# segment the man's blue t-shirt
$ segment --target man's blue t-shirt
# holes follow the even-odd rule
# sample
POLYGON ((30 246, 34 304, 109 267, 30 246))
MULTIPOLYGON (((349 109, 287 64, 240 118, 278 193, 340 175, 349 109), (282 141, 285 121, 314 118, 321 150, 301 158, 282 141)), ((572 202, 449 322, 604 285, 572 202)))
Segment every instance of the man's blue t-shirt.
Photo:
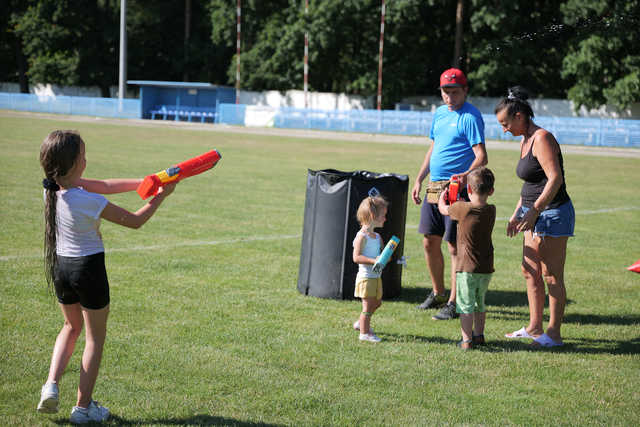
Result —
POLYGON ((430 181, 449 180, 453 174, 461 173, 467 171, 476 157, 471 147, 479 143, 484 143, 484 122, 481 114, 478 109, 466 101, 460 109, 449 112, 448 105, 443 105, 437 108, 431 125, 430 138, 435 142, 430 160, 430 181))

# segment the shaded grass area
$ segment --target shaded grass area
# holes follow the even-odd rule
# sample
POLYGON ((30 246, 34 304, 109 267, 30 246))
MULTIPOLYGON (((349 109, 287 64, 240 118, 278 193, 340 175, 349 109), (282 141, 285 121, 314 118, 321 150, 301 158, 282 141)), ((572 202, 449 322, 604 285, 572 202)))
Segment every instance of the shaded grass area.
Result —
MULTIPOLYGON (((0 422, 7 425, 65 424, 75 399, 83 337, 61 382, 61 413, 46 417, 35 413, 40 387, 46 378, 51 350, 63 318, 44 281, 42 258, 42 194, 38 150, 44 135, 58 127, 79 129, 87 144, 87 178, 144 176, 216 147, 224 157, 214 170, 182 182, 149 223, 136 232, 103 221, 101 228, 105 241, 112 302, 107 343, 94 397, 111 409, 114 416, 108 425, 315 425, 549 424, 626 425, 640 415, 640 306, 640 276, 623 269, 640 257, 640 207, 635 188, 640 176, 637 159, 564 155, 568 189, 577 211, 576 236, 569 241, 566 277, 569 302, 563 331, 566 345, 558 349, 532 352, 524 341, 507 340, 503 334, 519 328, 528 321, 527 300, 519 267, 522 241, 505 237, 506 218, 512 213, 521 185, 515 175, 516 151, 489 151, 490 165, 496 176, 496 192, 491 199, 499 212, 494 235, 496 270, 488 293, 487 348, 464 353, 455 346, 460 334, 458 322, 433 322, 430 315, 414 308, 427 295, 427 277, 416 227, 420 210, 409 202, 404 250, 410 261, 403 273, 402 295, 385 302, 372 321, 383 342, 377 345, 359 342, 351 324, 361 309, 358 301, 324 300, 301 295, 296 291, 307 169, 369 170, 410 175, 412 184, 427 147, 401 144, 377 144, 207 132, 186 129, 140 128, 108 124, 0 117, 0 200, 0 378, 0 422)), ((110 195, 109 200, 133 210, 143 204, 136 194, 110 195)))

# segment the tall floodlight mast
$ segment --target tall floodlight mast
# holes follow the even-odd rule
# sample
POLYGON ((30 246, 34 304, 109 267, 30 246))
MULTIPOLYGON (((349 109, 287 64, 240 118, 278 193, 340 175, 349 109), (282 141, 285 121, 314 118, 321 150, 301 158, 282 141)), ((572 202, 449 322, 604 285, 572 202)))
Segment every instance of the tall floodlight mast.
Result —
POLYGON ((384 32, 385 10, 385 0, 382 0, 381 11, 381 19, 380 34, 379 51, 378 82, 377 105, 377 109, 381 111, 382 91, 382 78, 383 56, 383 50, 384 32))
POLYGON ((119 101, 119 110, 122 111, 122 101, 126 94, 126 79, 127 69, 126 64, 127 54, 126 31, 126 0, 121 0, 120 21, 120 41, 119 64, 119 89, 118 93, 119 101))
POLYGON ((241 36, 241 0, 237 0, 237 35, 236 54, 237 58, 236 65, 236 99, 235 103, 239 104, 240 77, 240 58, 241 36))
MULTIPOLYGON (((309 35, 307 25, 305 21, 305 27, 304 50, 304 95, 305 109, 309 108, 308 95, 308 57, 309 35)), ((308 15, 309 0, 305 0, 305 19, 308 15)))

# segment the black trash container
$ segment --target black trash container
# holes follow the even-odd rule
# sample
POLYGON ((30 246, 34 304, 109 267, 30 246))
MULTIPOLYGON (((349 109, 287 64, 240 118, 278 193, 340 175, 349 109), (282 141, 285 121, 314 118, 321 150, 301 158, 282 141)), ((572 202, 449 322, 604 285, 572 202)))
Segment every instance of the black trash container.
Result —
POLYGON ((315 171, 308 171, 299 274, 297 287, 301 293, 323 298, 344 299, 353 299, 355 282, 358 266, 352 259, 353 241, 360 227, 356 215, 360 202, 372 192, 377 191, 390 202, 384 228, 375 230, 382 236, 385 245, 394 234, 401 240, 382 275, 383 287, 383 299, 398 297, 401 292, 402 265, 397 262, 403 255, 408 189, 408 175, 381 174, 366 171, 344 172, 330 169, 315 171))

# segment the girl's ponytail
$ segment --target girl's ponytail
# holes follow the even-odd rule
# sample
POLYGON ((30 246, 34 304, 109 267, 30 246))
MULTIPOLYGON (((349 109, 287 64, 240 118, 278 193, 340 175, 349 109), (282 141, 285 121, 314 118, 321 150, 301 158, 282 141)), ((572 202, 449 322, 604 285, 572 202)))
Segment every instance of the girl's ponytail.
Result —
POLYGON ((55 182, 50 186, 50 179, 45 179, 42 184, 46 190, 45 195, 45 201, 44 216, 45 222, 44 245, 44 252, 45 274, 46 280, 49 285, 53 285, 54 274, 57 262, 56 248, 57 240, 56 208, 57 204, 57 196, 56 192, 59 188, 55 182), (44 181, 49 181, 48 184, 44 181))
POLYGON ((78 133, 74 131, 57 130, 50 133, 43 142, 40 148, 40 163, 46 177, 42 182, 45 192, 45 198, 44 217, 45 221, 44 246, 45 277, 49 286, 53 283, 57 262, 56 246, 57 242, 57 210, 57 192, 60 188, 55 179, 66 176, 73 167, 78 158, 81 148, 84 143, 78 133))

